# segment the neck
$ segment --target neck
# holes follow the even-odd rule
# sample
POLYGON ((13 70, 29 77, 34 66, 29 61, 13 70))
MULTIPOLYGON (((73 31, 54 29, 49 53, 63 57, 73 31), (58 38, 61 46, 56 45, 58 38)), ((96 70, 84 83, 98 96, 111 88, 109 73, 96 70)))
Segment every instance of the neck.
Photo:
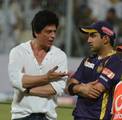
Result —
POLYGON ((43 51, 48 52, 49 50, 49 49, 43 46, 35 39, 31 41, 31 44, 32 48, 38 51, 43 51))
POLYGON ((106 46, 108 47, 104 47, 98 54, 98 55, 100 58, 104 58, 108 56, 112 56, 110 55, 115 54, 115 50, 110 46, 106 46))

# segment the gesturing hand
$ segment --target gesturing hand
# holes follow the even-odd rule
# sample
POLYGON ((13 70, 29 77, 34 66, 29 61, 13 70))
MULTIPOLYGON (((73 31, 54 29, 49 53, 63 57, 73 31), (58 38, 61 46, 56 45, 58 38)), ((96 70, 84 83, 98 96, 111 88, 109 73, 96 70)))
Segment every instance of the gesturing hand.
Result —
POLYGON ((56 72, 56 71, 58 68, 58 66, 55 66, 54 68, 48 71, 47 76, 48 80, 51 81, 55 81, 63 77, 69 75, 67 73, 63 72, 56 72))

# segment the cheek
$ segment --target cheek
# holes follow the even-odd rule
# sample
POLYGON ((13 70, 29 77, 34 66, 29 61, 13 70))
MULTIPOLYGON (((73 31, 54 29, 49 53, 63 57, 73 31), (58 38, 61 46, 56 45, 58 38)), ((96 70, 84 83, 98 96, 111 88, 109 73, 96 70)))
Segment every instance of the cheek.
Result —
POLYGON ((94 39, 93 43, 92 43, 94 47, 95 48, 99 48, 100 44, 100 41, 94 39))
POLYGON ((44 41, 43 42, 47 40, 48 37, 45 35, 39 35, 39 37, 40 41, 44 41))
POLYGON ((97 48, 98 46, 99 48, 103 46, 103 41, 99 40, 98 39, 96 46, 97 44, 97 48))
POLYGON ((43 39, 46 40, 50 39, 49 38, 49 36, 47 35, 43 35, 43 39))

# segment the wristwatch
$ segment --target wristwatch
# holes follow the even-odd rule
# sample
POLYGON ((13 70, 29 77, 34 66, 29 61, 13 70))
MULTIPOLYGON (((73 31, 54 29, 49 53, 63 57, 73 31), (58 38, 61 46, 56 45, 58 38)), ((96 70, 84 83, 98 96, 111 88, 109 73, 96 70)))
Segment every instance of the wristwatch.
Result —
POLYGON ((26 94, 27 92, 27 95, 30 91, 30 89, 28 87, 25 91, 26 94))

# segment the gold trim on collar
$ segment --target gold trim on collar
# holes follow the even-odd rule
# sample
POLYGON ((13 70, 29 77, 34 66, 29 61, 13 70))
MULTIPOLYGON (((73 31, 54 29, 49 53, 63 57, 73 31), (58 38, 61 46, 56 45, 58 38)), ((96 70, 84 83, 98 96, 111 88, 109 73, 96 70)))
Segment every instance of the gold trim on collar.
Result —
POLYGON ((117 51, 113 50, 104 57, 98 56, 98 59, 102 59, 106 57, 112 56, 112 55, 117 53, 115 52, 117 51))

